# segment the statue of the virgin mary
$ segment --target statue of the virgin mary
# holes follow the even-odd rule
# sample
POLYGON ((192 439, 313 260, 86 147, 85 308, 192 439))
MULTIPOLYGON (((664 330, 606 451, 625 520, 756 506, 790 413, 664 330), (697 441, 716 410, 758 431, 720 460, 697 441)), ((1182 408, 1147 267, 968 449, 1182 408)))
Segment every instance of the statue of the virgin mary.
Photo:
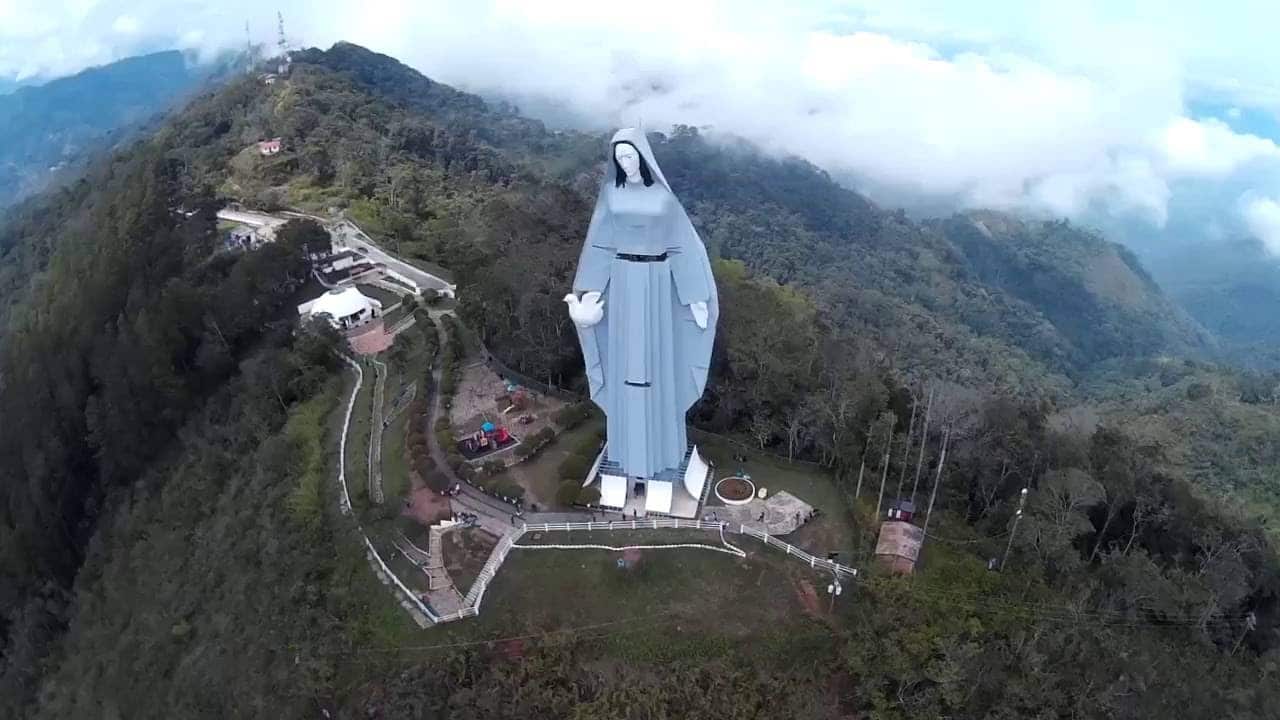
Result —
POLYGON ((607 413, 606 459, 630 477, 649 478, 680 467, 687 450, 686 413, 705 390, 718 312, 718 299, 706 249, 657 164, 644 132, 636 128, 617 131, 610 144, 609 165, 589 226, 573 286, 574 293, 565 298, 579 333, 592 400, 607 413))

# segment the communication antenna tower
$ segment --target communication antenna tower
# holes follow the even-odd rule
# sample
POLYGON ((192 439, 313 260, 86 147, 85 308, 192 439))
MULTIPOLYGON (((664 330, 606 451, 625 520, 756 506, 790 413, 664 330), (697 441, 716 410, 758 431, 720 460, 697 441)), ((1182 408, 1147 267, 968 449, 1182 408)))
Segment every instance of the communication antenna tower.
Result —
POLYGON ((285 33, 284 24, 282 13, 278 11, 277 13, 278 19, 278 46, 281 56, 287 58, 288 56, 288 45, 285 33))

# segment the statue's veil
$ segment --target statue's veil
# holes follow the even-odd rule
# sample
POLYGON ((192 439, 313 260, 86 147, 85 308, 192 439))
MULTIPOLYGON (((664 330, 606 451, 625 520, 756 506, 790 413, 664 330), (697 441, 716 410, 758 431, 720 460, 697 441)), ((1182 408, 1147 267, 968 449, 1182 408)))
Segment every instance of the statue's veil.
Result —
POLYGON ((634 146, 644 159, 654 180, 671 192, 671 188, 655 158, 645 132, 638 128, 625 128, 619 130, 614 134, 609 146, 609 162, 611 167, 615 161, 613 157, 613 147, 620 142, 627 142, 634 146))

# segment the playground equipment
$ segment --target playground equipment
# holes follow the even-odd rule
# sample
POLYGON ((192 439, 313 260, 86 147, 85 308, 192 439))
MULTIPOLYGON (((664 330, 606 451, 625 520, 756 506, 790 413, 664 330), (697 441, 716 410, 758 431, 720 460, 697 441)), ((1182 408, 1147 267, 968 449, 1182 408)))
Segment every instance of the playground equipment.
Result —
POLYGON ((504 426, 498 426, 491 422, 486 421, 481 426, 480 430, 464 437, 459 443, 460 449, 466 454, 473 457, 485 454, 504 447, 512 443, 515 439, 504 426))
POLYGON ((509 404, 501 413, 505 414, 513 410, 521 411, 529 407, 530 401, 528 392, 523 388, 518 387, 513 390, 508 390, 508 394, 504 400, 509 404))

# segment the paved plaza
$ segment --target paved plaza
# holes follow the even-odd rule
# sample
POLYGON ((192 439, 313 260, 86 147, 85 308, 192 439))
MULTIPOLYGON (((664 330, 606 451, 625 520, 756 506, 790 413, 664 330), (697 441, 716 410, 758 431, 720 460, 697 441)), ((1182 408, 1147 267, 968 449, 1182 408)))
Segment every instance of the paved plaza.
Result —
POLYGON ((708 505, 704 508, 704 519, 723 521, 762 531, 772 535, 785 535, 795 531, 807 520, 814 511, 814 507, 784 490, 768 496, 765 500, 755 499, 745 505, 738 506, 708 505))

